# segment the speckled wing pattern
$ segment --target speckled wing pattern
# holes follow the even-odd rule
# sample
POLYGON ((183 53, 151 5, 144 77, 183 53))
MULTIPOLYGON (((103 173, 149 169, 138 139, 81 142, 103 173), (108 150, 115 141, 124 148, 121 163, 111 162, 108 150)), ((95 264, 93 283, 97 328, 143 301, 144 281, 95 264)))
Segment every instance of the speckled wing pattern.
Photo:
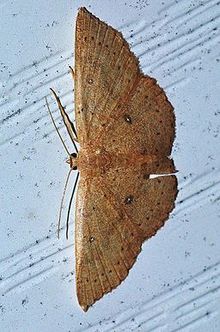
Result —
POLYGON ((97 300, 120 284, 125 279, 137 256, 140 251, 143 241, 155 234, 159 228, 163 226, 173 208, 177 192, 177 181, 175 175, 168 175, 175 172, 173 161, 169 159, 175 134, 175 121, 173 109, 164 92, 157 84, 156 80, 142 74, 138 65, 138 61, 132 52, 120 33, 91 14, 84 8, 80 8, 76 24, 75 67, 75 103, 76 123, 79 142, 82 148, 97 148, 115 156, 115 160, 105 173, 90 177, 82 173, 77 192, 75 241, 76 261, 76 283, 78 300, 81 307, 85 310, 97 300), (150 178, 149 174, 160 174, 160 177, 150 178))
POLYGON ((120 99, 130 92, 136 81, 139 78, 140 72, 138 65, 138 61, 131 52, 128 45, 125 41, 120 33, 98 19, 83 8, 79 11, 76 24, 75 61, 75 88, 76 122, 78 131, 81 133, 80 143, 84 145, 91 142, 97 136, 109 119, 110 114, 112 114, 120 99))

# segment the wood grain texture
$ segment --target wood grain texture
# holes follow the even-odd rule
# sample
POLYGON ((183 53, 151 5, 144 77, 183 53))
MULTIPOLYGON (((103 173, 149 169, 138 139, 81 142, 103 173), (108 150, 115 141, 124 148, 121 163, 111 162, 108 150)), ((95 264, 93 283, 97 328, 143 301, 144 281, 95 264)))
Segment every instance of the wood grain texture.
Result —
POLYGON ((142 242, 152 236, 163 226, 173 208, 177 192, 177 181, 175 175, 168 175, 175 172, 175 166, 169 156, 171 152, 175 133, 175 119, 173 109, 164 92, 158 85, 154 79, 144 75, 139 68, 138 60, 130 50, 129 46, 120 33, 88 12, 85 8, 80 8, 76 24, 75 67, 75 106, 77 133, 80 149, 77 159, 77 166, 80 173, 80 180, 77 193, 75 237, 76 269, 76 284, 79 303, 84 311, 106 293, 117 287, 126 277, 136 258, 141 249, 142 242), (151 179, 149 174, 161 174, 161 176, 151 179))

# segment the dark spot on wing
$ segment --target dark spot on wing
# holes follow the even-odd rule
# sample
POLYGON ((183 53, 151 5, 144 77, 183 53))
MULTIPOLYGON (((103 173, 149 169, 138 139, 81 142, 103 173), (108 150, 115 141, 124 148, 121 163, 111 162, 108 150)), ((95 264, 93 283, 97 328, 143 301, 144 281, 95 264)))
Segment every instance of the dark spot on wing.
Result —
POLYGON ((135 198, 131 195, 130 195, 126 197, 124 201, 125 204, 132 204, 134 199, 135 198))
POLYGON ((126 114, 124 114, 124 119, 128 124, 132 124, 132 119, 130 115, 126 114))

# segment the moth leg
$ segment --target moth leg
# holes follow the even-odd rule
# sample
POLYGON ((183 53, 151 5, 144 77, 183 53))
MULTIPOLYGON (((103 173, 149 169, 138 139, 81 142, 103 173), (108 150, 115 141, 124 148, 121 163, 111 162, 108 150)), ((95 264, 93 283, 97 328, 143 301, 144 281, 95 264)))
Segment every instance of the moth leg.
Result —
POLYGON ((73 198, 76 190, 77 184, 79 177, 79 172, 77 172, 77 174, 74 185, 73 189, 69 203, 68 211, 67 214, 66 229, 66 239, 68 239, 69 227, 69 220, 71 207, 73 198))
POLYGON ((64 108, 59 98, 53 89, 50 89, 52 92, 56 100, 57 104, 62 116, 63 120, 68 132, 71 139, 75 146, 75 142, 78 142, 76 130, 74 124, 70 121, 69 117, 64 108))
POLYGON ((73 80, 75 79, 75 73, 72 67, 70 66, 69 65, 70 70, 73 80))

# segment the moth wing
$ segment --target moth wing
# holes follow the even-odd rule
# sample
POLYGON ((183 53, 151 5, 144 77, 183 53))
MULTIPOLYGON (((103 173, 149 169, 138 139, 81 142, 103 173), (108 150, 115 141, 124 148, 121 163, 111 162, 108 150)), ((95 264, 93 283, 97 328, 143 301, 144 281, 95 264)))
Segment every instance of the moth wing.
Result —
POLYGON ((104 148, 111 153, 120 153, 124 154, 128 153, 137 154, 155 155, 160 156, 169 156, 171 151, 175 135, 175 118, 173 108, 169 101, 168 101, 164 91, 156 82, 156 80, 146 76, 141 76, 135 88, 129 96, 124 104, 119 104, 109 119, 108 123, 94 144, 104 148))
POLYGON ((106 124, 111 114, 119 102, 124 99, 130 94, 140 73, 137 59, 130 50, 129 46, 120 33, 88 12, 85 8, 81 8, 78 13, 76 24, 75 55, 75 107, 76 125, 79 136, 79 142, 81 146, 92 141, 99 136, 99 132, 106 124))
MULTIPOLYGON (((111 170, 104 178, 100 177, 95 177, 91 180, 82 177, 79 184, 77 197, 75 243, 76 257, 76 282, 78 301, 82 308, 86 311, 90 305, 107 293, 118 286, 126 277, 130 269, 134 263, 144 240, 154 235, 159 228, 163 225, 173 207, 177 191, 177 184, 175 176, 162 176, 158 178, 150 179, 146 177, 149 172, 148 166, 143 165, 138 169, 125 169, 111 170)), ((159 172, 163 173, 168 170, 166 163, 161 162, 159 172)))
POLYGON ((140 72, 137 59, 130 50, 128 44, 120 33, 88 12, 85 8, 80 8, 76 24, 75 79, 76 123, 81 146, 87 144, 104 147, 110 151, 139 151, 149 154, 170 155, 175 133, 175 120, 172 106, 167 99, 165 93, 157 84, 156 80, 144 75, 140 72))

